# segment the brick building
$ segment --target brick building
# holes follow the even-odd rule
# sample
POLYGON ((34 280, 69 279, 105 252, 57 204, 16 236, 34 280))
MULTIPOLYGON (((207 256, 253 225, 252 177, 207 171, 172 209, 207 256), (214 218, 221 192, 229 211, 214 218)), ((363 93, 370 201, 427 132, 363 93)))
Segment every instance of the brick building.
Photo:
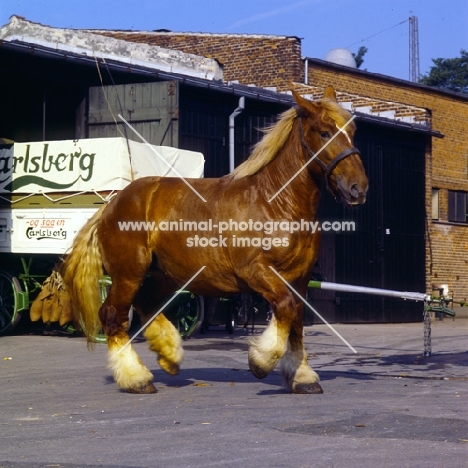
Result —
POLYGON ((228 82, 237 81, 243 84, 259 86, 265 88, 275 88, 279 91, 284 91, 290 88, 291 82, 302 82, 304 77, 304 68, 301 56, 301 46, 300 39, 296 37, 261 35, 198 34, 176 33, 165 31, 146 32, 110 31, 94 31, 92 32, 131 42, 148 44, 169 49, 175 49, 180 51, 218 60, 223 65, 224 81, 228 82))
MULTIPOLYGON (((278 113, 294 102, 287 93, 292 86, 304 96, 320 98, 326 85, 333 85, 343 106, 356 113, 358 125, 356 144, 360 149, 371 182, 368 200, 361 210, 346 211, 324 195, 324 214, 356 219, 361 231, 355 236, 337 235, 323 236, 321 266, 327 280, 390 289, 431 292, 434 284, 447 284, 458 300, 468 297, 468 256, 467 219, 468 167, 464 125, 468 113, 467 96, 440 90, 315 59, 301 57, 301 39, 284 36, 176 33, 165 31, 150 32, 62 30, 34 24, 19 18, 12 18, 11 24, 5 27, 1 51, 9 92, 4 98, 10 112, 1 119, 3 135, 18 141, 49 139, 90 138, 93 125, 91 107, 93 93, 106 88, 113 92, 128 85, 134 90, 167 83, 171 90, 178 89, 180 99, 174 111, 173 138, 168 144, 203 152, 206 159, 205 176, 220 176, 228 172, 228 118, 243 96, 246 100, 246 108, 236 119, 235 164, 248 157, 250 147, 261 135, 256 129, 272 123, 278 113), (99 67, 95 50, 108 55, 99 67)), ((395 321, 420 320, 421 306, 411 311, 407 304, 325 294, 320 309, 329 321, 395 321)))
POLYGON ((319 87, 331 84, 348 92, 406 104, 426 109, 430 117, 432 128, 443 134, 445 138, 432 138, 426 157, 426 212, 427 222, 426 251, 426 283, 429 292, 435 284, 448 284, 449 289, 453 290, 455 298, 462 299, 468 297, 468 232, 466 198, 468 191, 468 140, 466 136, 466 122, 468 118, 468 96, 444 91, 389 77, 341 67, 318 60, 309 60, 309 82, 319 87))
POLYGON ((405 122, 416 127, 424 126, 433 132, 427 141, 425 164, 426 246, 426 288, 429 293, 434 285, 447 284, 457 300, 468 298, 468 219, 467 215, 468 177, 468 141, 466 135, 466 122, 468 118, 468 96, 425 86, 406 81, 338 65, 320 60, 301 57, 301 43, 299 38, 282 36, 180 33, 161 31, 140 33, 121 31, 94 31, 128 41, 145 43, 196 54, 218 60, 223 67, 224 80, 276 89, 281 92, 289 90, 292 82, 303 94, 315 96, 320 94, 325 86, 332 84, 339 93, 339 98, 352 110, 361 111, 365 108, 365 113, 394 121, 405 122))

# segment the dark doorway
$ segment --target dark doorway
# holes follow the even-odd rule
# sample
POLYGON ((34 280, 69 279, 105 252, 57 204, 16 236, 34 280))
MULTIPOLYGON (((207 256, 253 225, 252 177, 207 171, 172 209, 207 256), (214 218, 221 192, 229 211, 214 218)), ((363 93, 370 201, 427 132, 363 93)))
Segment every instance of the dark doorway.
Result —
MULTIPOLYGON (((335 203, 328 194, 323 196, 320 211, 322 220, 355 221, 355 231, 328 232, 322 234, 322 248, 318 267, 321 274, 327 281, 403 291, 425 292, 425 157, 428 136, 420 133, 401 131, 386 127, 360 123, 355 143, 360 150, 369 180, 369 190, 366 204, 352 210, 335 203), (327 261, 331 255, 335 262, 327 261)), ((311 294, 312 302, 316 297, 318 308, 322 304, 324 317, 334 322, 402 322, 421 321, 423 316, 423 304, 391 298, 351 293, 317 292, 311 294)))

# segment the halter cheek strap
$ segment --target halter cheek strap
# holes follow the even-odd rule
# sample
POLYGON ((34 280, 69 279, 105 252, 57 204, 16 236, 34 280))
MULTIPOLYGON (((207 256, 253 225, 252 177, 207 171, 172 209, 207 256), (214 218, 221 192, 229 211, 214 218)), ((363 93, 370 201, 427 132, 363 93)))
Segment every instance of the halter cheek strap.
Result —
POLYGON ((348 148, 342 151, 327 165, 315 154, 305 140, 302 125, 302 119, 299 123, 299 131, 301 140, 301 144, 307 152, 310 160, 314 159, 316 161, 323 171, 326 184, 327 190, 335 196, 335 195, 331 189, 329 182, 329 179, 333 171, 340 162, 352 154, 356 154, 360 155, 360 152, 357 148, 353 147, 348 148))
POLYGON ((317 157, 317 161, 325 171, 325 178, 328 180, 332 172, 339 163, 344 159, 353 154, 357 154, 360 155, 360 151, 355 147, 351 147, 346 149, 341 152, 330 162, 328 166, 325 166, 321 160, 317 157))

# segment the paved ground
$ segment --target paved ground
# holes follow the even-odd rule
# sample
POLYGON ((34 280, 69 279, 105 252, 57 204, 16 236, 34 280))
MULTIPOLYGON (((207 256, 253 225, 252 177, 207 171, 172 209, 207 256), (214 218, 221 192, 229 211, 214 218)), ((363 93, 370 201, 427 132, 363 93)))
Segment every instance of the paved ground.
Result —
POLYGON ((261 382, 248 372, 247 359, 248 334, 243 330, 236 330, 233 336, 217 330, 185 341, 186 356, 182 372, 176 377, 168 376, 158 369, 154 356, 141 341, 135 345, 144 362, 154 371, 158 394, 141 396, 119 392, 106 369, 106 346, 100 345, 88 353, 84 339, 37 332, 0 338, 0 432, 0 467, 14 468, 103 466, 108 467, 305 467, 325 468, 438 467, 462 468, 468 466, 468 319, 446 319, 432 324, 433 356, 423 357, 423 324, 373 325, 334 325, 358 353, 354 353, 323 324, 306 328, 306 341, 311 365, 319 372, 325 393, 321 395, 290 395, 282 389, 277 371, 261 382))

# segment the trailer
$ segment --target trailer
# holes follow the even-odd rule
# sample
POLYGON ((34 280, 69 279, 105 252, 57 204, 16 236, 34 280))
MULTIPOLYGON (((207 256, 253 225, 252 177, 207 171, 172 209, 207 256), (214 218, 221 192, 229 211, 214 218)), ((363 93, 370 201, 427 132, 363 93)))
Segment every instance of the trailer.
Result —
MULTIPOLYGON (((193 178, 203 177, 204 158, 201 153, 169 147, 155 146, 118 137, 19 143, 0 145, 0 335, 13 329, 24 313, 30 312, 34 302, 45 288, 53 285, 58 291, 57 266, 69 250, 78 231, 101 206, 107 203, 121 190, 134 180, 148 176, 159 176, 193 178)), ((203 299, 185 291, 181 291, 165 312, 184 338, 196 331, 203 319, 203 299)), ((56 303, 48 305, 48 313, 40 317, 46 322, 58 322, 68 330, 71 326, 71 315, 63 310, 64 305, 57 302, 57 297, 48 297, 56 303)), ((110 278, 104 277, 100 282, 103 299, 110 284, 110 278)), ((100 336, 95 339, 100 342, 106 338, 100 336)), ((38 320, 36 313, 32 320, 38 320)))

